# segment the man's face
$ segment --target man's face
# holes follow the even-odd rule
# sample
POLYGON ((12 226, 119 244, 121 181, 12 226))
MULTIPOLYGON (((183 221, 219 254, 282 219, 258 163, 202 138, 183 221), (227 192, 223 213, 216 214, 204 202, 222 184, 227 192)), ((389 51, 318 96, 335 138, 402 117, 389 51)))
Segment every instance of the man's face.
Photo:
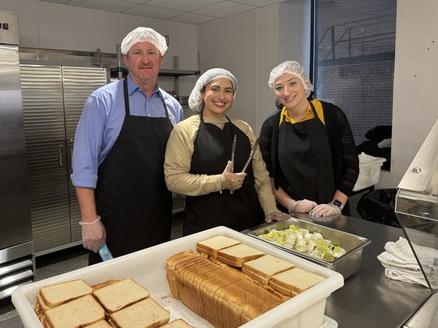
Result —
POLYGON ((156 84, 157 78, 162 60, 162 57, 158 49, 150 42, 145 41, 143 42, 137 42, 131 47, 126 55, 123 55, 125 65, 131 74, 134 79, 139 85, 148 84, 156 84))

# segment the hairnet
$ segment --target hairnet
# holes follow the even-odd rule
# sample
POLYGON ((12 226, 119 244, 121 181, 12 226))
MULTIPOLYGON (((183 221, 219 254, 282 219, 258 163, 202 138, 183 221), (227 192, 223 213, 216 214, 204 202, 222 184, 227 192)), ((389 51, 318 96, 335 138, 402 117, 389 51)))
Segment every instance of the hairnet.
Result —
POLYGON ((161 56, 165 56, 164 55, 167 49, 166 39, 162 35, 151 28, 145 27, 137 27, 137 28, 128 33, 121 43, 121 50, 122 54, 126 55, 131 47, 138 42, 143 42, 147 41, 154 45, 160 52, 161 56))
POLYGON ((307 75, 305 75, 303 66, 299 62, 293 61, 285 61, 272 69, 269 77, 268 84, 273 90, 275 82, 282 74, 287 73, 293 74, 299 78, 303 84, 306 96, 309 96, 312 90, 313 90, 313 86, 309 79, 307 75))
POLYGON ((233 74, 227 70, 220 68, 214 68, 209 70, 208 70, 201 75, 198 79, 189 97, 189 106, 192 110, 196 112, 200 112, 202 108, 203 102, 202 97, 202 92, 205 86, 210 82, 216 79, 221 78, 225 78, 231 81, 233 86, 234 96, 235 98, 237 87, 237 80, 233 74))

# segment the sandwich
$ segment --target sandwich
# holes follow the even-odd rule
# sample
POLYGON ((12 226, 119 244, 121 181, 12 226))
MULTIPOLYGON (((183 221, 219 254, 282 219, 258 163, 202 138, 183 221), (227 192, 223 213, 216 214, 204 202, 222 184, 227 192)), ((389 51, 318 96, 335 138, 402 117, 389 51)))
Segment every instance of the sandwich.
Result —
POLYGON ((218 251, 217 256, 218 260, 231 266, 238 267, 242 267, 243 263, 244 263, 262 256, 266 254, 256 249, 251 247, 244 244, 237 244, 239 245, 232 246, 218 251))
POLYGON ((293 296, 302 292, 317 284, 326 278, 317 274, 306 271, 300 268, 295 267, 289 270, 273 275, 271 280, 269 281, 269 285, 274 289, 285 295, 293 296))
POLYGON ((51 328, 77 328, 92 324, 101 320, 104 320, 105 316, 105 312, 98 302, 94 299, 92 295, 87 295, 49 309, 45 313, 45 321, 47 322, 47 326, 51 328))
POLYGON ((90 325, 85 326, 85 328, 112 328, 114 327, 107 322, 108 321, 103 320, 99 320, 99 321, 90 325))
POLYGON ((93 291, 93 294, 96 298, 104 307, 107 313, 112 313, 140 300, 147 298, 150 294, 146 289, 137 283, 133 280, 128 278, 106 286, 93 291))
POLYGON ((244 263, 241 270, 252 278, 260 282, 265 285, 268 285, 270 280, 272 276, 278 273, 285 271, 294 267, 292 263, 282 260, 270 255, 265 255, 253 260, 244 263))
POLYGON ((197 242, 197 251, 200 253, 204 253, 211 256, 214 258, 218 257, 217 256, 217 252, 222 249, 233 246, 239 244, 240 244, 240 242, 236 240, 225 236, 219 235, 199 242, 197 242))
POLYGON ((110 313, 111 322, 118 328, 153 328, 160 327, 168 322, 170 318, 170 315, 168 311, 162 307, 151 298, 147 298, 140 301, 111 314, 110 313))
POLYGON ((192 326, 187 323, 187 322, 182 319, 178 319, 170 322, 160 327, 161 328, 193 328, 192 326))
POLYGON ((37 298, 38 301, 43 310, 54 307, 79 297, 91 294, 93 290, 89 285, 82 280, 74 280, 70 281, 61 283, 48 286, 42 287, 37 298))

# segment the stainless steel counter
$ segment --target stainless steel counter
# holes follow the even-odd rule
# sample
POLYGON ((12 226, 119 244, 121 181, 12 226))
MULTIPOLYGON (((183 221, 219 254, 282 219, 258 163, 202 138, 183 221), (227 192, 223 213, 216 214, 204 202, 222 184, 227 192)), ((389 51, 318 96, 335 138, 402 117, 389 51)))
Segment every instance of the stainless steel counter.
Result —
MULTIPOLYGON (((368 238, 373 242, 363 249, 361 268, 345 281, 345 286, 336 291, 329 297, 326 308, 326 315, 337 321, 340 328, 347 327, 361 328, 370 327, 374 328, 381 327, 387 328, 400 327, 410 316, 430 295, 430 290, 421 286, 400 282, 386 278, 383 268, 376 256, 384 250, 384 244, 388 241, 395 241, 404 234, 401 229, 374 223, 351 217, 342 216, 330 222, 317 222, 317 223, 368 238)), ((300 219, 309 218, 308 216, 299 216, 300 219)))

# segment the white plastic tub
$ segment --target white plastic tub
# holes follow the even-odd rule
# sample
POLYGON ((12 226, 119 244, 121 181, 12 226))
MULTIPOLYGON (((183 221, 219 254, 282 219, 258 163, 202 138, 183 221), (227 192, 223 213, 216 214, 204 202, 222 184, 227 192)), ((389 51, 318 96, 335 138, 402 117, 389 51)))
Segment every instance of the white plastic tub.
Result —
POLYGON ((179 252, 189 249, 196 250, 196 242, 220 234, 234 238, 267 253, 291 262, 297 266, 312 272, 325 276, 327 279, 315 286, 240 327, 251 328, 282 327, 292 328, 296 327, 317 328, 323 324, 326 299, 334 291, 343 286, 343 279, 342 275, 294 255, 284 252, 265 243, 225 227, 218 227, 168 242, 102 263, 91 266, 19 287, 13 293, 12 300, 23 323, 26 328, 42 327, 32 307, 39 289, 43 286, 73 279, 82 279, 91 284, 96 284, 111 279, 122 279, 130 276, 150 291, 151 296, 171 312, 171 319, 181 317, 197 328, 206 327, 212 327, 209 323, 172 298, 166 277, 164 265, 166 259, 179 252))
POLYGON ((379 181, 381 168, 383 164, 386 160, 385 158, 375 157, 368 155, 362 152, 359 156, 359 175, 355 185, 352 191, 358 191, 376 185, 379 181))

